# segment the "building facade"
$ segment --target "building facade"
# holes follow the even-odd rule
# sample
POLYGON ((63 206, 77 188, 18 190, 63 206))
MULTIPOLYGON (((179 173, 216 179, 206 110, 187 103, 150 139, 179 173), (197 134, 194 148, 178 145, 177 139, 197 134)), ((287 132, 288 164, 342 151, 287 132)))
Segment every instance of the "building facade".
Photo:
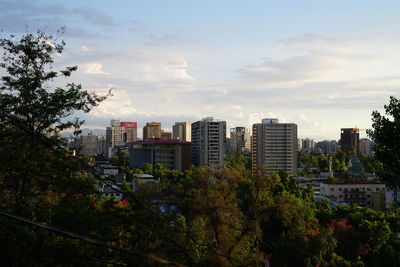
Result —
POLYGON ((385 185, 383 184, 374 182, 364 183, 348 182, 350 183, 321 183, 320 187, 320 191, 321 195, 328 197, 339 202, 344 202, 349 204, 354 203, 360 206, 366 206, 371 207, 373 206, 372 193, 380 192, 385 193, 385 185))
POLYGON ((86 134, 88 135, 81 135, 75 138, 75 148, 77 148, 79 154, 84 155, 89 155, 106 154, 106 140, 103 134, 99 136, 91 133, 86 134))
POLYGON ((168 131, 161 130, 161 139, 164 140, 171 140, 172 138, 172 132, 168 132, 168 131))
POLYGON ((253 173, 257 173, 262 168, 266 168, 267 175, 273 172, 284 171, 291 175, 296 175, 297 165, 297 125, 293 123, 279 123, 278 119, 263 119, 262 123, 254 124, 253 126, 252 141, 252 165, 253 173))
POLYGON ((139 168, 143 168, 145 163, 153 165, 153 168, 157 164, 162 164, 167 168, 182 171, 190 168, 192 164, 191 156, 191 143, 182 141, 170 140, 166 140, 146 139, 148 140, 139 141, 131 144, 129 149, 130 161, 129 160, 130 167, 139 168))
POLYGON ((226 121, 221 121, 215 120, 211 117, 207 117, 201 121, 198 121, 192 124, 192 128, 191 130, 192 134, 191 138, 192 142, 192 156, 193 164, 197 166, 203 165, 216 166, 220 166, 224 164, 226 159, 226 121))
POLYGON ((313 150, 315 147, 315 141, 313 139, 305 138, 307 139, 302 139, 302 149, 309 150, 313 150))
POLYGON ((373 141, 367 138, 362 138, 361 140, 360 138, 359 147, 360 153, 366 155, 372 155, 374 153, 373 149, 374 143, 373 141))
POLYGON ((244 127, 236 127, 230 129, 230 143, 231 151, 235 153, 239 152, 240 151, 249 151, 251 150, 250 131, 244 127))
POLYGON ((146 124, 143 128, 143 140, 150 139, 159 138, 160 140, 161 136, 161 123, 159 122, 148 122, 150 123, 146 123, 146 124))
POLYGON ((347 153, 353 151, 353 149, 356 154, 359 154, 359 129, 357 128, 342 128, 341 131, 341 137, 340 142, 341 150, 347 153))
POLYGON ((124 145, 127 143, 136 142, 137 140, 137 123, 135 122, 121 122, 118 120, 111 120, 111 126, 106 128, 106 139, 107 149, 113 148, 124 145))
POLYGON ((176 122, 174 126, 173 124, 173 139, 183 141, 191 142, 191 122, 176 122))
POLYGON ((318 142, 317 141, 316 148, 321 148, 322 153, 327 154, 332 154, 336 153, 338 146, 339 146, 337 141, 333 140, 326 140, 318 142))

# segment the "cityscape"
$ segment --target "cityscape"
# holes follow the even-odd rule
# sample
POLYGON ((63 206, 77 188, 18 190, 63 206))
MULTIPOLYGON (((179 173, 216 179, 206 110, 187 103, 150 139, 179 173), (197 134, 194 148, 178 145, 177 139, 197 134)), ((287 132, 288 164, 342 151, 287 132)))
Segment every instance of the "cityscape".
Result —
MULTIPOLYGON (((281 123, 275 118, 265 118, 259 123, 253 125, 251 130, 245 127, 231 128, 227 137, 226 121, 218 120, 211 117, 206 117, 200 121, 194 122, 176 122, 172 128, 172 132, 164 131, 161 127, 161 122, 150 122, 143 126, 143 135, 140 139, 137 134, 138 122, 123 122, 113 119, 106 129, 106 135, 97 135, 90 133, 76 137, 70 142, 70 146, 76 149, 76 153, 83 155, 100 156, 110 158, 121 152, 126 154, 129 158, 129 167, 141 169, 145 168, 146 164, 154 168, 160 164, 169 169, 181 171, 188 170, 193 166, 200 166, 204 165, 217 168, 224 166, 230 155, 241 153, 251 161, 251 169, 254 174, 264 169, 266 174, 271 174, 283 171, 299 181, 300 186, 313 186, 315 197, 320 200, 328 200, 333 205, 348 205, 353 203, 379 210, 385 209, 386 205, 398 199, 397 193, 386 189, 374 172, 368 172, 361 161, 359 156, 366 158, 373 157, 373 141, 367 138, 360 138, 360 128, 342 128, 337 132, 341 135, 339 140, 326 140, 317 142, 309 138, 301 139, 297 137, 297 125, 293 123, 281 123), (332 164, 332 156, 339 151, 349 155, 342 172, 334 172, 332 164), (304 155, 310 155, 315 157, 323 155, 327 156, 323 165, 328 166, 325 170, 316 165, 311 165, 304 161, 304 155), (332 183, 329 178, 345 178, 341 183, 332 183)), ((118 166, 104 165, 104 169, 115 168, 118 166)), ((146 182, 154 182, 148 179, 150 175, 146 177, 146 182)), ((99 171, 105 171, 100 166, 99 171)))
POLYGON ((399 42, 400 2, 392 0, 374 1, 286 1, 181 1, 175 0, 111 1, 0 0, 0 266, 74 266, 107 267, 114 266, 331 267, 400 267, 400 63, 399 42))

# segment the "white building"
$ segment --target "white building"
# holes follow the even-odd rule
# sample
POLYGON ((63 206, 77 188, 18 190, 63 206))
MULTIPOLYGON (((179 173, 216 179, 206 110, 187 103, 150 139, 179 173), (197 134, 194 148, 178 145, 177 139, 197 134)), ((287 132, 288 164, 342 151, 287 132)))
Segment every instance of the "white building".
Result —
POLYGON ((261 123, 255 124, 253 125, 252 146, 252 168, 254 173, 265 167, 268 174, 282 170, 291 175, 296 175, 297 165, 297 125, 293 123, 279 123, 278 119, 263 119, 261 123))
POLYGON ((215 166, 219 166, 223 165, 226 159, 226 121, 221 121, 215 120, 211 117, 207 117, 201 121, 198 121, 192 124, 192 158, 193 164, 197 166, 204 165, 215 166))
POLYGON ((371 193, 376 192, 385 192, 385 185, 380 183, 374 182, 360 183, 354 182, 348 183, 321 183, 320 187, 320 191, 321 195, 332 199, 338 201, 336 202, 355 203, 361 206, 371 206, 371 193))

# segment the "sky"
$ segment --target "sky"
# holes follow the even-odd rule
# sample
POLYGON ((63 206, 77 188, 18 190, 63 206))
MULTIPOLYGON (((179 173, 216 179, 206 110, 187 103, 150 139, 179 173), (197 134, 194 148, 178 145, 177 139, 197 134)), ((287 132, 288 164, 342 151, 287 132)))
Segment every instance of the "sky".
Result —
POLYGON ((333 1, 309 0, 298 1, 290 0, 270 1, 264 0, 230 1, 158 0, 134 0, 38 1, 0 0, 0 22, 1 36, 20 35, 40 29, 53 35, 63 26, 66 30, 60 38, 66 42, 64 53, 56 58, 55 68, 78 65, 78 71, 72 75, 72 81, 82 84, 83 88, 103 94, 111 87, 114 94, 88 114, 76 114, 86 121, 85 127, 93 129, 105 129, 112 118, 124 121, 137 121, 140 129, 146 122, 159 121, 165 130, 170 130, 176 121, 196 121, 208 116, 227 121, 227 128, 239 126, 249 127, 267 117, 276 117, 282 122, 297 123, 298 137, 319 140, 340 139, 340 128, 359 127, 361 137, 366 137, 365 129, 371 128, 371 114, 373 110, 382 111, 390 96, 400 97, 400 1, 337 0, 333 1))

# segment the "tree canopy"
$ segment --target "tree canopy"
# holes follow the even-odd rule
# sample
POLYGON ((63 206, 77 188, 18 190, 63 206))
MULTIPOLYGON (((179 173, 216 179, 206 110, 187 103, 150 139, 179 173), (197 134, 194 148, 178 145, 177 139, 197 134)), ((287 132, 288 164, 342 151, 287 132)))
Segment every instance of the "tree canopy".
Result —
POLYGON ((368 130, 368 134, 374 142, 375 157, 382 163, 382 168, 377 169, 377 173, 381 179, 389 188, 396 189, 400 187, 400 101, 391 95, 389 104, 384 106, 385 114, 384 116, 377 111, 373 111, 372 116, 372 129, 368 130))

